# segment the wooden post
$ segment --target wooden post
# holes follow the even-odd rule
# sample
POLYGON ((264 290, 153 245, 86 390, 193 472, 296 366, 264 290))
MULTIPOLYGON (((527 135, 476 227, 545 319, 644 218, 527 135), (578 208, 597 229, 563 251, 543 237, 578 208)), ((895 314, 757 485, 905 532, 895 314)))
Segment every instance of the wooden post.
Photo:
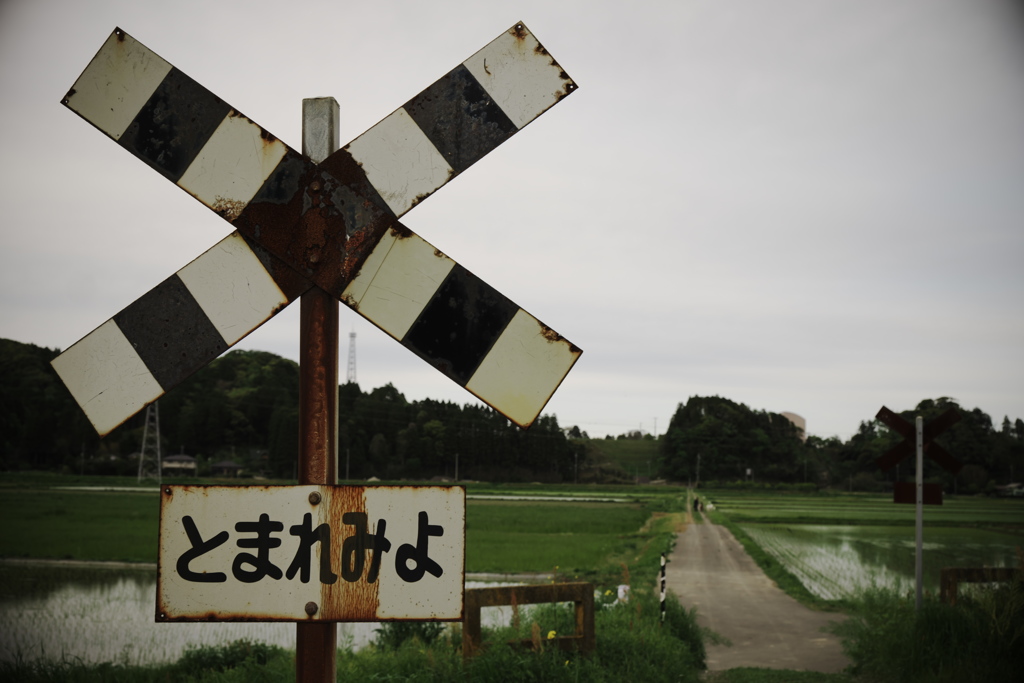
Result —
MULTIPOLYGON (((337 485, 337 439, 338 349, 339 301, 315 286, 300 297, 300 375, 298 484, 337 485)), ((335 623, 300 623, 296 633, 296 680, 300 683, 323 683, 336 681, 336 653, 337 627, 335 623)), ((334 98, 303 99, 303 153, 318 164, 339 147, 339 106, 334 98)))

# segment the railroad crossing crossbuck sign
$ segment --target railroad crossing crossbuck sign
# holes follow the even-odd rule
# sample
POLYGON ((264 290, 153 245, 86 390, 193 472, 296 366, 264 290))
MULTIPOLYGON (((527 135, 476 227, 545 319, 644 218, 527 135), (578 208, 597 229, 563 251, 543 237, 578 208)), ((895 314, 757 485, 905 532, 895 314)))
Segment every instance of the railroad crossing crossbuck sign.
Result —
MULTIPOLYGON (((915 453, 916 443, 916 430, 915 425, 884 406, 877 413, 876 418, 905 438, 903 441, 875 460, 877 464, 883 471, 887 471, 915 453)), ((964 465, 933 439, 961 419, 959 412, 951 408, 924 426, 923 435, 923 453, 952 474, 957 474, 964 465)), ((915 484, 898 482, 894 486, 894 501, 900 503, 914 503, 916 499, 915 484)), ((922 483, 924 504, 942 504, 941 485, 922 483)))
POLYGON ((117 27, 61 102, 232 224, 234 232, 55 358, 53 366, 99 433, 105 435, 247 335, 314 285, 330 293, 463 387, 522 427, 530 426, 581 354, 579 349, 400 223, 397 219, 577 88, 572 80, 520 22, 319 165, 295 151, 117 27))

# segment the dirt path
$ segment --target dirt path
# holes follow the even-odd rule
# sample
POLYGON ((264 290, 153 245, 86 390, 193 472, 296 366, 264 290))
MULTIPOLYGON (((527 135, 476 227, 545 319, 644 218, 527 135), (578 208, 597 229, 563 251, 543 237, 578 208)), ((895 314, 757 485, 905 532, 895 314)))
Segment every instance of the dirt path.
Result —
POLYGON ((758 667, 815 671, 831 673, 842 671, 850 662, 842 651, 837 637, 821 631, 829 622, 841 619, 841 615, 813 611, 787 595, 765 576, 728 530, 718 524, 689 524, 685 532, 679 534, 666 571, 666 586, 677 595, 685 608, 697 607, 700 624, 729 639, 731 646, 708 645, 708 668, 712 671, 743 667, 758 667))

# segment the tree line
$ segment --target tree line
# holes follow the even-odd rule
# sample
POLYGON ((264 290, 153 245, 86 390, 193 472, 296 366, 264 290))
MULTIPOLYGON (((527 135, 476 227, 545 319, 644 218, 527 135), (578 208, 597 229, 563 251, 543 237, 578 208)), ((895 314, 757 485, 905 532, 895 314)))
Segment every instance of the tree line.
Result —
MULTIPOLYGON (((908 481, 914 478, 913 457, 885 474, 875 465, 875 460, 904 439, 874 418, 862 421, 856 433, 845 442, 837 437, 804 436, 798 428, 782 415, 753 409, 725 398, 695 396, 677 406, 666 433, 659 441, 663 476, 681 482, 709 482, 758 481, 797 483, 805 482, 821 487, 874 491, 890 490, 892 481, 908 481)), ((936 440, 965 466, 955 477, 926 457, 924 470, 925 480, 942 484, 947 491, 969 493, 991 492, 995 486, 1019 481, 1024 475, 1024 420, 1005 417, 997 427, 989 416, 978 408, 966 409, 949 397, 922 400, 913 408, 899 413, 911 423, 918 414, 927 422, 953 407, 960 413, 961 419, 936 440)))
MULTIPOLYGON (((442 477, 476 480, 553 482, 602 479, 596 470, 584 476, 593 452, 579 427, 560 428, 556 416, 542 415, 528 431, 522 431, 489 407, 431 400, 409 401, 392 384, 366 391, 353 383, 339 386, 339 476, 354 479, 427 479, 442 477)), ((880 472, 873 461, 903 438, 873 419, 863 420, 850 440, 806 436, 787 418, 723 398, 695 396, 678 405, 665 434, 657 439, 661 478, 680 483, 753 481, 796 483, 859 490, 886 490, 894 480, 908 480, 914 475, 911 459, 888 473, 880 472)), ((232 459, 249 473, 275 478, 295 478, 297 461, 299 376, 297 363, 268 352, 234 350, 212 362, 159 400, 163 456, 182 453, 197 457, 201 466, 232 459)), ((0 338, 0 468, 48 470, 88 474, 135 474, 142 437, 145 410, 101 440, 49 364, 60 351, 0 338)), ((963 418, 937 440, 965 466, 955 478, 926 458, 925 478, 943 484, 947 491, 980 492, 1024 478, 1024 420, 1005 417, 998 426, 979 408, 962 408, 950 397, 925 400, 901 414, 910 421, 919 414, 929 421, 953 406, 963 418)), ((638 431, 621 435, 620 439, 649 439, 638 431)))
MULTIPOLYGON (((493 481, 572 481, 575 466, 585 460, 582 445, 568 438, 553 415, 542 415, 527 432, 522 431, 498 413, 484 406, 427 400, 409 401, 391 384, 365 392, 355 383, 339 385, 339 476, 354 479, 425 479, 454 476, 493 481)), ((268 352, 234 350, 208 364, 159 400, 162 455, 183 453, 199 458, 200 465, 231 459, 248 472, 276 478, 295 478, 299 428, 299 375, 297 363, 268 352)), ((60 350, 0 339, 0 467, 7 469, 59 470, 89 474, 134 474, 142 441, 145 410, 101 440, 49 364, 60 350)))

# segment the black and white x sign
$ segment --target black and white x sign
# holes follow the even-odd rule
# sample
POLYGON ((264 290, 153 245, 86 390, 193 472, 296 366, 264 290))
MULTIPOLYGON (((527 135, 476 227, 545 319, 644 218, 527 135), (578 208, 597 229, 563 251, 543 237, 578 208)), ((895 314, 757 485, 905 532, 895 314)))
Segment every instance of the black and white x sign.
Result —
POLYGON ((53 366, 101 436, 109 432, 247 335, 315 284, 335 296, 460 385, 523 428, 532 424, 582 351, 397 221, 401 216, 570 93, 577 86, 520 22, 319 165, 298 153, 121 30, 116 28, 62 102, 119 144, 231 223, 234 232, 54 359, 53 366))

